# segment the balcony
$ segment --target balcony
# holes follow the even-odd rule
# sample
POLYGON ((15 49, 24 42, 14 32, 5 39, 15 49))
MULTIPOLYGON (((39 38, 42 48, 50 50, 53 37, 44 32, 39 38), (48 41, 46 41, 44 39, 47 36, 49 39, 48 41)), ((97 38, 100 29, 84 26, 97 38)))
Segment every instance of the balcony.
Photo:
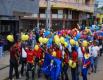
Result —
MULTIPOLYGON (((83 11, 88 12, 94 12, 94 6, 92 5, 87 5, 83 3, 79 2, 78 3, 73 1, 74 0, 70 0, 68 3, 68 0, 62 0, 64 1, 60 0, 62 1, 59 0, 58 2, 51 1, 51 4, 53 8, 66 8, 70 9, 83 11)), ((44 0, 40 0, 39 5, 39 7, 46 7, 47 5, 46 1, 44 0)), ((93 2, 92 3, 93 5, 93 2)))

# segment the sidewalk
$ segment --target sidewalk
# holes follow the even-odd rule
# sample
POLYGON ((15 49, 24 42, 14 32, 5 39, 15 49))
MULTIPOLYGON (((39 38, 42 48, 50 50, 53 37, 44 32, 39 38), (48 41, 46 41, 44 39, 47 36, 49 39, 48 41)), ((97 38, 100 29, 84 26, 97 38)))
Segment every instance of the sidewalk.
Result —
POLYGON ((1 57, 0 58, 0 70, 1 70, 6 67, 9 66, 9 52, 7 51, 4 53, 6 54, 1 57))
POLYGON ((4 56, 0 57, 0 80, 5 80, 5 78, 8 78, 9 70, 9 66, 8 68, 9 64, 9 52, 6 51, 4 56))

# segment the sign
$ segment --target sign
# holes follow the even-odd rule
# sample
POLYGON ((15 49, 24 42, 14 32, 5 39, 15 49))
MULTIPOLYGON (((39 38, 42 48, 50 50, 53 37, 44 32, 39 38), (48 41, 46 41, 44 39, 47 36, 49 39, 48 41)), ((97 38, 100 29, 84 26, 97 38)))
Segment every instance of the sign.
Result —
POLYGON ((18 16, 32 14, 40 12, 39 11, 39 0, 0 0, 0 15, 7 15, 12 16, 10 15, 16 15, 17 12, 18 13, 20 14, 18 16), (14 14, 14 13, 15 13, 15 14, 14 14))

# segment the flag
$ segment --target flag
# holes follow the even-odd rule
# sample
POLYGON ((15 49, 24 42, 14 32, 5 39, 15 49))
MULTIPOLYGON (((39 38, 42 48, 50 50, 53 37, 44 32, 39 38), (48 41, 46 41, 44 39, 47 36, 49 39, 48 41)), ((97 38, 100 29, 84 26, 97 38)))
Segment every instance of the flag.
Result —
POLYGON ((58 59, 49 54, 46 54, 45 56, 44 63, 42 67, 42 69, 43 73, 49 76, 51 80, 57 80, 61 72, 61 61, 58 59), (51 66, 51 60, 53 60, 53 64, 51 66))

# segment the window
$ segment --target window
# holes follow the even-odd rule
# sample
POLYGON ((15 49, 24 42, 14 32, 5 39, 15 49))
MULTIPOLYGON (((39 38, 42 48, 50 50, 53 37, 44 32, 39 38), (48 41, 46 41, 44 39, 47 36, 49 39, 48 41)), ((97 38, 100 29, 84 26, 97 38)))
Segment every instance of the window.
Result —
POLYGON ((90 5, 90 0, 85 0, 85 4, 87 5, 90 5))

